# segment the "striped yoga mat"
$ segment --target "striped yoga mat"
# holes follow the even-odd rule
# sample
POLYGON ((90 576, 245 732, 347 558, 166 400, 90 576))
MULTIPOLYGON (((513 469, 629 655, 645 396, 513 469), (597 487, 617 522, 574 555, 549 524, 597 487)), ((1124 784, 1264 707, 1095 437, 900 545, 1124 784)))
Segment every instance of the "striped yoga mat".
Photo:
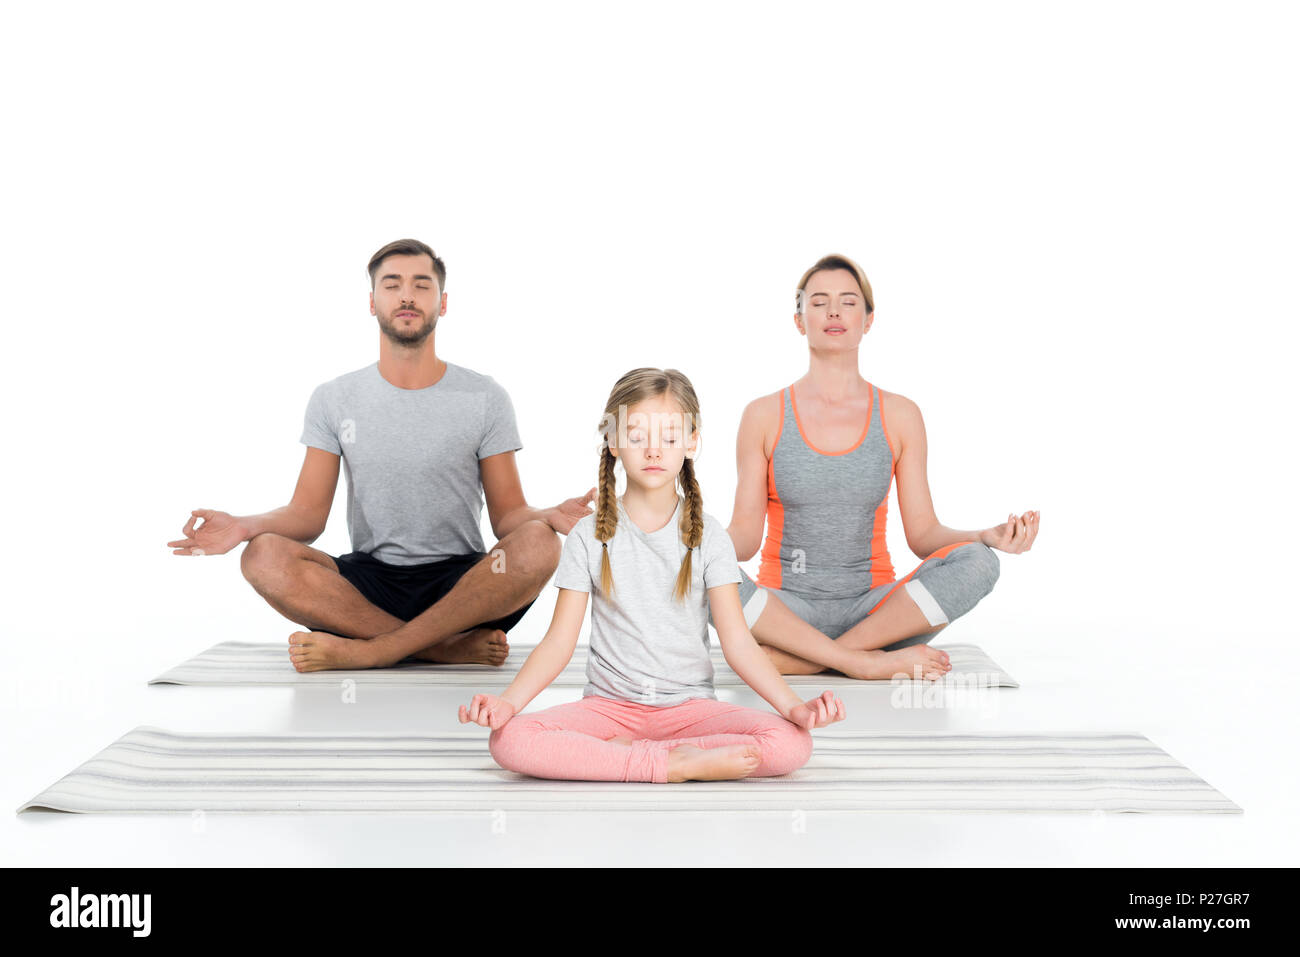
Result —
POLYGON ((539 780, 503 771, 489 757, 485 729, 418 734, 345 733, 179 733, 143 726, 133 730, 22 807, 80 812, 461 811, 759 810, 778 811, 1091 811, 1240 813, 1241 809, 1143 736, 1135 734, 861 733, 817 730, 814 755, 803 769, 783 777, 669 785, 539 780))
MULTIPOLYGON (((409 661, 390 668, 349 671, 329 671, 300 674, 289 664, 288 645, 224 641, 151 680, 149 684, 220 685, 273 685, 336 684, 347 678, 359 684, 421 685, 470 688, 504 686, 512 680, 535 645, 513 645, 504 665, 498 668, 488 665, 442 665, 409 661)), ((937 645, 949 653, 953 670, 938 683, 970 689, 1020 686, 975 644, 937 645)), ((810 676, 786 676, 791 687, 834 687, 891 684, 889 680, 862 681, 840 676, 818 675, 810 676)), ((584 687, 588 645, 577 646, 570 662, 551 687, 584 687)), ((744 686, 741 679, 727 664, 718 645, 710 646, 717 687, 744 686)))

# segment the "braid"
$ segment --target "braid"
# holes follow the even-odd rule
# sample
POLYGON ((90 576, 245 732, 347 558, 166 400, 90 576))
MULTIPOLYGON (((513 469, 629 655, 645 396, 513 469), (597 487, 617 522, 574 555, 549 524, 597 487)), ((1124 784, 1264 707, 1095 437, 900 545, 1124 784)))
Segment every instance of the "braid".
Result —
POLYGON ((687 457, 683 462, 679 478, 684 492, 684 506, 680 526, 682 541, 687 545, 687 552, 680 568, 673 597, 680 601, 684 601, 691 588, 693 572, 692 567, 692 552, 701 546, 704 526, 702 498, 694 472, 693 460, 687 457))
POLYGON ((608 542, 614 537, 618 522, 615 467, 616 460, 607 444, 602 447, 598 483, 597 509, 595 525, 595 538, 602 543, 601 574, 601 592, 608 598, 613 591, 612 568, 608 553, 608 542))
MULTIPOLYGON (((626 439, 627 418, 632 408, 644 400, 666 396, 670 397, 670 407, 676 404, 683 420, 684 437, 697 435, 699 431, 699 401, 690 380, 678 370, 641 367, 624 374, 611 390, 598 431, 602 434, 595 527, 595 538, 602 543, 600 586, 603 596, 611 598, 614 587, 608 544, 615 536, 619 522, 615 469, 617 458, 613 451, 626 439)), ((702 542, 705 518, 693 460, 687 459, 677 477, 684 496, 683 516, 679 526, 680 539, 686 546, 686 555, 680 567, 674 591, 677 601, 684 601, 693 586, 693 551, 699 550, 702 542)))

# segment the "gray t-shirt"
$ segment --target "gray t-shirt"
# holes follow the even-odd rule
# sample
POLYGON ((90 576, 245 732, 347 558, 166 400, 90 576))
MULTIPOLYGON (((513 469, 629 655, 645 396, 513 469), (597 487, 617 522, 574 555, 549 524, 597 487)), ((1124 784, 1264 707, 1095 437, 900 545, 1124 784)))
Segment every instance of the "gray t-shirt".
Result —
POLYGON ((479 459, 522 448, 508 393, 490 377, 448 362, 440 380, 428 388, 407 390, 388 383, 375 363, 316 387, 307 406, 301 443, 342 456, 347 482, 347 519, 352 548, 394 565, 412 565, 485 551, 480 527, 483 499, 479 459))
POLYGON ((679 496, 675 515, 663 528, 647 534, 632 522, 619 499, 617 531, 608 544, 613 580, 612 598, 606 599, 599 589, 602 545, 595 537, 595 514, 582 518, 567 536, 553 585, 592 594, 590 647, 584 696, 599 696, 657 706, 672 706, 693 698, 715 698, 709 649, 707 589, 741 580, 733 545, 723 525, 706 513, 701 548, 692 558, 692 588, 681 604, 673 596, 676 579, 686 552, 679 528, 684 500, 679 496))

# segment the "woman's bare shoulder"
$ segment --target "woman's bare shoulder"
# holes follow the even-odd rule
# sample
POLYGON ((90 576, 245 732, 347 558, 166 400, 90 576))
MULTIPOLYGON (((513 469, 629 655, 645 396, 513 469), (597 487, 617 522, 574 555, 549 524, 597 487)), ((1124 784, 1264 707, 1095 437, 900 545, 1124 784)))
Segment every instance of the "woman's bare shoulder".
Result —
POLYGON ((783 406, 783 389, 751 400, 742 411, 740 430, 742 436, 752 441, 756 439, 760 441, 766 456, 770 456, 772 447, 779 432, 783 406))
POLYGON ((890 414, 905 415, 920 415, 920 409, 913 400, 901 394, 888 391, 882 388, 877 387, 882 399, 884 407, 890 414))
POLYGON ((757 417, 761 420, 774 422, 779 420, 783 403, 783 389, 761 396, 749 402, 745 408, 744 414, 757 417))
POLYGON ((882 408, 881 412, 886 432, 894 442, 897 451, 901 451, 901 447, 922 428, 922 418, 920 409, 914 401, 901 394, 879 389, 882 401, 882 408))

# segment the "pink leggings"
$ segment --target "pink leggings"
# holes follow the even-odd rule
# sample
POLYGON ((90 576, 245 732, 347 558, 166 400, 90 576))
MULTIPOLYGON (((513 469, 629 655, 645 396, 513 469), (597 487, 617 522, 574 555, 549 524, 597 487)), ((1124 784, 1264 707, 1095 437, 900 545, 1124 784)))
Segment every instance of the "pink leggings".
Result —
POLYGON ((752 776, 785 775, 803 766, 812 754, 812 735, 778 715, 704 698, 691 699, 674 706, 661 707, 589 695, 580 701, 516 716, 490 735, 490 754, 502 768, 535 777, 571 780, 667 782, 668 751, 686 743, 703 749, 757 743, 761 750, 761 763, 752 776), (630 737, 633 745, 610 742, 613 737, 630 737))

